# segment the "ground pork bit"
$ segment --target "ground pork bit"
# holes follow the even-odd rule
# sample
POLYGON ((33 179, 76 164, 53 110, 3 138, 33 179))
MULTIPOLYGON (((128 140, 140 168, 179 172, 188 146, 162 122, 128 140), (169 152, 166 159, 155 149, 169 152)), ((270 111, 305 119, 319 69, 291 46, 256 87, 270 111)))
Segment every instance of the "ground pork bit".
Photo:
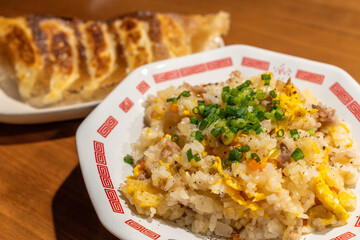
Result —
MULTIPOLYGON (((152 176, 151 175, 147 170, 143 170, 145 171, 141 172, 137 178, 139 180, 143 180, 148 179, 152 176)), ((135 165, 142 165, 142 168, 145 168, 145 157, 142 157, 142 158, 137 161, 136 161, 135 165)))
POLYGON ((232 72, 230 76, 232 78, 240 78, 241 76, 241 72, 238 70, 236 70, 232 72))
POLYGON ((291 79, 291 77, 289 77, 286 83, 286 85, 288 85, 292 84, 291 79))
POLYGON ((160 147, 163 147, 161 154, 162 159, 165 159, 172 155, 177 154, 179 155, 181 153, 181 149, 180 148, 177 144, 173 142, 169 139, 168 138, 164 138, 165 141, 162 142, 162 144, 160 144, 160 147))
POLYGON ((184 83, 183 86, 187 89, 188 89, 195 94, 199 94, 206 93, 207 89, 206 91, 205 85, 199 85, 193 86, 187 83, 184 83))
POLYGON ((139 180, 143 180, 148 179, 152 176, 151 175, 147 170, 143 170, 145 171, 141 172, 137 178, 139 180))
POLYGON ((187 83, 184 83, 183 85, 184 87, 192 92, 197 95, 198 94, 202 94, 207 92, 207 88, 205 88, 212 85, 216 85, 219 83, 211 83, 199 85, 196 85, 194 86, 187 83))
POLYGON ((290 153, 288 148, 285 143, 281 142, 280 145, 281 152, 280 157, 280 162, 279 162, 281 167, 283 167, 288 164, 290 163, 291 157, 291 153, 290 153))
POLYGON ((337 116, 336 115, 336 110, 329 107, 322 105, 324 104, 319 103, 316 108, 318 109, 318 120, 323 124, 332 124, 337 122, 338 120, 337 116))

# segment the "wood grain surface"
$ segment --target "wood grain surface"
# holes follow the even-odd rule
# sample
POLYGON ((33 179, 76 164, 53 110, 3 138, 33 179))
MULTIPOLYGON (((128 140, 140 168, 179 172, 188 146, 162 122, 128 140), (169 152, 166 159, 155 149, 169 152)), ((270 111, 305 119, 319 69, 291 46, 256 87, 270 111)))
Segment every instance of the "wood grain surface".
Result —
MULTIPOLYGON (((209 13, 224 10, 231 14, 231 29, 229 35, 225 37, 226 44, 242 43, 307 58, 336 65, 344 69, 360 82, 360 0, 306 0, 298 1, 280 0, 276 1, 260 0, 172 0, 148 0, 63 0, 59 1, 39 0, 0 0, 0 15, 9 16, 24 14, 47 14, 88 19, 97 19, 111 17, 138 10, 147 10, 184 13, 209 13)), ((69 121, 35 125, 18 125, 0 124, 0 239, 76 239, 116 239, 102 226, 97 217, 87 194, 79 166, 75 142, 75 131, 83 119, 69 121)))

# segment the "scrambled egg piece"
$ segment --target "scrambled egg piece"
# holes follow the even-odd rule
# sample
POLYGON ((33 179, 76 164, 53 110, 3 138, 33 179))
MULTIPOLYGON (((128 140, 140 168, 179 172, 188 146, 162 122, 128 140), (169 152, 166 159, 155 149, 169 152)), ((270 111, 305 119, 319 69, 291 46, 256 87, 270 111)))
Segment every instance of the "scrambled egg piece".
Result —
POLYGON ((345 210, 349 211, 353 211, 356 209, 357 203, 357 199, 355 195, 350 191, 340 191, 338 194, 338 196, 340 203, 345 209, 345 210))
POLYGON ((125 182, 126 182, 126 184, 122 189, 123 192, 131 196, 133 201, 137 206, 142 207, 154 207, 160 204, 164 197, 159 190, 153 187, 149 181, 144 180, 140 180, 134 179, 134 177, 133 176, 129 176, 125 182))
MULTIPOLYGON (((242 188, 241 183, 235 178, 230 176, 225 173, 224 172, 221 165, 221 160, 219 157, 215 157, 215 162, 213 166, 223 177, 221 179, 214 183, 214 185, 217 184, 224 184, 228 187, 226 187, 226 192, 234 201, 248 209, 252 210, 253 213, 260 208, 257 204, 252 202, 253 201, 245 200, 241 194, 242 188)), ((260 193, 260 194, 253 196, 255 201, 258 201, 265 198, 266 197, 264 194, 260 193)))
POLYGON ((345 124, 343 123, 339 125, 343 128, 339 128, 331 127, 329 132, 334 145, 336 146, 341 145, 343 145, 349 148, 353 145, 353 141, 349 136, 349 130, 345 124))
POLYGON ((315 192, 316 196, 325 207, 331 211, 337 216, 338 220, 347 221, 347 220, 350 216, 346 210, 341 204, 336 193, 337 192, 332 191, 329 187, 325 182, 323 176, 320 175, 320 176, 316 178, 315 192))
POLYGON ((335 216, 332 212, 328 211, 327 210, 323 205, 318 205, 309 209, 308 213, 310 222, 314 220, 315 219, 320 218, 324 224, 325 226, 331 224, 332 221, 335 220, 335 216))
POLYGON ((284 110, 284 115, 285 119, 282 124, 278 124, 285 130, 290 123, 298 118, 304 117, 307 114, 312 114, 318 111, 317 110, 316 108, 309 110, 305 109, 304 102, 302 101, 297 89, 296 89, 294 85, 290 84, 287 84, 284 88, 284 89, 283 93, 280 93, 275 100, 280 100, 280 109, 284 110))

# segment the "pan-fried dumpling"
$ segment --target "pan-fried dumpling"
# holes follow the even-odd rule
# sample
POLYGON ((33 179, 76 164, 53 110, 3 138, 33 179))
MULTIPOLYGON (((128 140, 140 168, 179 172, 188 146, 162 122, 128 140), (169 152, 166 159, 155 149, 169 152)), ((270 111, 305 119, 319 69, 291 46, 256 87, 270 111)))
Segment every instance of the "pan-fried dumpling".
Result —
POLYGON ((216 39, 228 32, 229 26, 229 15, 224 12, 206 15, 183 15, 171 13, 157 13, 146 11, 142 11, 107 20, 87 21, 46 16, 36 16, 32 15, 13 18, 0 18, 0 48, 5 50, 0 62, 13 66, 17 80, 20 97, 26 102, 36 107, 43 107, 63 105, 102 99, 130 72, 140 66, 152 62, 216 48, 220 45, 216 39))

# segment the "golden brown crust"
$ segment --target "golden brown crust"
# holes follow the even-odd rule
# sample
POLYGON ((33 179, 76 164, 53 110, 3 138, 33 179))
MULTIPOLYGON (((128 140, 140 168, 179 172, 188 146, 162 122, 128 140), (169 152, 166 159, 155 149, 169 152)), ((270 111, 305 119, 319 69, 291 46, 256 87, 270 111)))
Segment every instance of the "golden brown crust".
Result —
POLYGON ((196 52, 218 47, 214 38, 227 33, 229 24, 229 15, 223 12, 204 16, 155 13, 148 11, 140 11, 104 21, 87 21, 49 16, 38 16, 32 15, 14 18, 0 18, 0 45, 8 51, 1 58, 5 59, 5 55, 9 55, 11 60, 7 60, 8 64, 14 67, 18 80, 20 94, 24 101, 36 107, 54 106, 101 99, 131 71, 144 64, 159 60, 185 55, 196 52))
POLYGON ((34 64, 35 60, 34 53, 35 55, 34 51, 29 43, 30 42, 28 38, 23 30, 17 26, 14 26, 12 31, 6 34, 5 38, 8 43, 9 48, 15 53, 14 55, 15 61, 19 61, 23 63, 26 66, 30 66, 34 64))

